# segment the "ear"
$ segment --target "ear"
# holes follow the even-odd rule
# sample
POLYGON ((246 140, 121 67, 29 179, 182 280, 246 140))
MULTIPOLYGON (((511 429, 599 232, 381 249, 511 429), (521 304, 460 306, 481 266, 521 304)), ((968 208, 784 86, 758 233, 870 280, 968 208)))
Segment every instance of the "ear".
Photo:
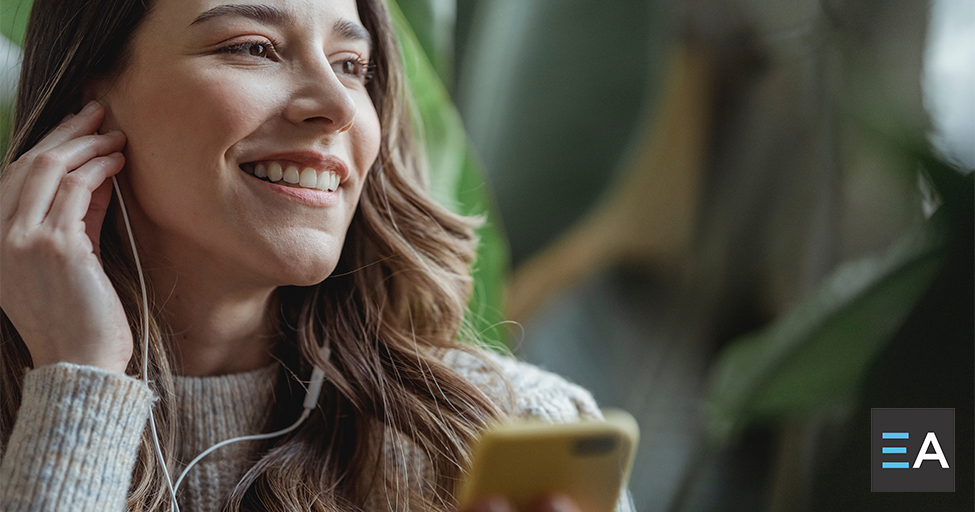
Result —
POLYGON ((105 80, 100 79, 91 82, 82 87, 82 105, 86 105, 89 101, 96 100, 101 104, 105 111, 104 119, 97 133, 106 133, 115 130, 122 130, 112 112, 112 90, 111 83, 105 80))

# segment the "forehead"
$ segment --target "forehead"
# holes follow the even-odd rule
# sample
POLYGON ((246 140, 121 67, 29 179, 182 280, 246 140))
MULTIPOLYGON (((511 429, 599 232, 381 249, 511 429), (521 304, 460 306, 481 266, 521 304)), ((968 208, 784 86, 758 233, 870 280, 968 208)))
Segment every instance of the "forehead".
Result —
POLYGON ((290 29, 328 31, 343 24, 335 22, 348 21, 361 26, 355 0, 156 0, 152 11, 147 22, 156 25, 165 30, 184 30, 197 29, 216 22, 229 23, 248 21, 254 21, 286 27, 290 29))

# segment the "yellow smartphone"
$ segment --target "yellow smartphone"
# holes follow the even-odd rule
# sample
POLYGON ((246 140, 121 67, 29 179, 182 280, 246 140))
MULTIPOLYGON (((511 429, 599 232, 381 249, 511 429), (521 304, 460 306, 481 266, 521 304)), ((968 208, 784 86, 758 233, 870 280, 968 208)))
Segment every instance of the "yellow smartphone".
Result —
POLYGON ((628 481, 639 436, 638 425, 631 415, 622 410, 608 409, 604 411, 605 421, 589 421, 567 424, 550 424, 536 421, 504 424, 487 429, 473 447, 471 465, 457 491, 459 506, 463 509, 490 495, 504 495, 518 510, 526 510, 538 500, 549 494, 558 492, 569 496, 586 512, 612 512, 628 481))

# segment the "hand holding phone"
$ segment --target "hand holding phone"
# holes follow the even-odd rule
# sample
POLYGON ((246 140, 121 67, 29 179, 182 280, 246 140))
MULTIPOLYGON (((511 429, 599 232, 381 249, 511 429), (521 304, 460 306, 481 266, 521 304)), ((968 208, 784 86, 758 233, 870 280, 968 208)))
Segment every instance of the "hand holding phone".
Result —
POLYGON ((520 511, 526 511, 541 498, 555 494, 564 495, 576 503, 583 512, 612 512, 628 480, 639 436, 638 427, 634 418, 623 410, 604 411, 605 421, 590 421, 568 424, 549 424, 535 421, 500 425, 486 430, 473 448, 471 465, 458 489, 459 508, 464 509, 489 496, 504 496, 520 511))

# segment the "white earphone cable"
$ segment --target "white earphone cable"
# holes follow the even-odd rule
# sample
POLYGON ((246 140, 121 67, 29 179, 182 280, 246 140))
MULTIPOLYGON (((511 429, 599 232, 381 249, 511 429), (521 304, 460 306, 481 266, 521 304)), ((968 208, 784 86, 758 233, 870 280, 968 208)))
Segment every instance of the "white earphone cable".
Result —
MULTIPOLYGON (((142 378, 148 387, 148 358, 149 344, 148 340, 149 332, 148 320, 149 322, 147 291, 143 271, 134 238, 130 222, 118 182, 115 175, 112 176, 113 185, 120 207, 130 243, 139 278, 143 301, 143 345, 142 378)), ((151 431, 157 458, 162 470, 172 499, 171 503, 176 512, 180 512, 176 502, 176 494, 159 441, 153 413, 150 406, 149 416, 151 431)))
POLYGON ((298 420, 294 424, 284 429, 272 433, 243 436, 226 440, 216 444, 201 453, 188 464, 179 477, 174 485, 174 489, 178 490, 182 481, 191 468, 198 462, 212 452, 224 446, 237 442, 269 439, 284 435, 296 429, 310 414, 311 410, 305 409, 298 420))

